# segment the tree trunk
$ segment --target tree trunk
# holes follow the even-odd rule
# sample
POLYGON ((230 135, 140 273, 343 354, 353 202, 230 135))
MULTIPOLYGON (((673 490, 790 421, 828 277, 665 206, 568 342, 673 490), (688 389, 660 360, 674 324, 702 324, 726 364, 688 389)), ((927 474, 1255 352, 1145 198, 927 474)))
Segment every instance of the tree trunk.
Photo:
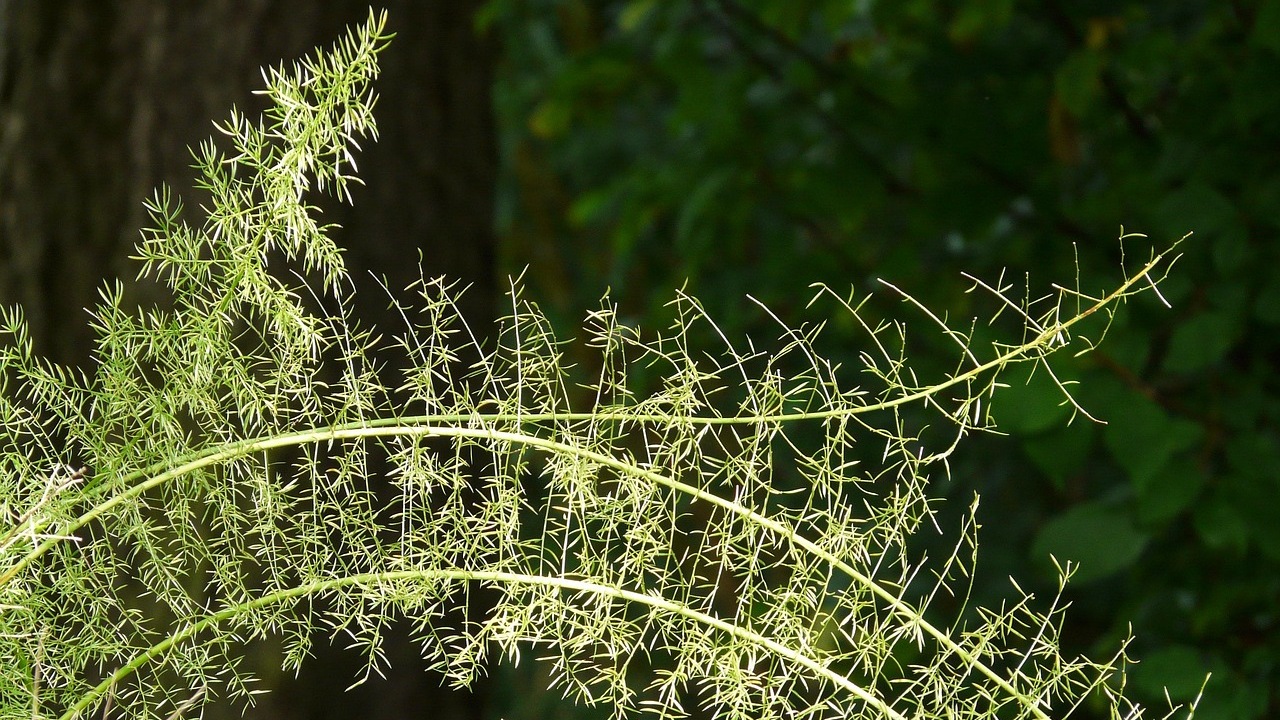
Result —
MULTIPOLYGON (((64 364, 85 365, 92 339, 83 309, 96 301, 104 277, 134 278, 137 270, 126 260, 146 221, 141 202, 164 182, 196 207, 188 149, 212 133, 211 121, 225 119, 232 105, 256 111, 261 104, 250 92, 263 86, 259 66, 289 61, 333 40, 368 14, 367 2, 219 0, 190 4, 159 0, 0 0, 0 303, 24 305, 37 351, 64 364)), ((363 325, 401 329, 371 273, 397 292, 416 279, 419 252, 430 275, 444 274, 473 285, 462 307, 471 322, 484 327, 492 317, 495 292, 492 211, 496 169, 496 145, 490 101, 492 46, 474 30, 473 15, 481 0, 422 2, 388 0, 389 29, 398 35, 382 57, 383 74, 377 85, 380 141, 367 145, 358 160, 364 187, 353 186, 354 208, 328 202, 325 218, 344 226, 338 236, 357 284, 363 325)), ((458 717, 478 713, 464 694, 438 688, 439 680, 409 661, 391 681, 339 697, 355 669, 335 669, 328 657, 297 683, 290 683, 252 714, 261 717, 458 717)), ((402 640, 388 654, 401 662, 413 650, 402 640)))
MULTIPOLYGON (((167 183, 193 203, 189 148, 212 133, 212 121, 225 119, 231 106, 257 108, 252 90, 262 87, 259 66, 290 62, 318 45, 329 45, 347 26, 366 19, 368 4, 355 2, 220 0, 191 4, 151 0, 0 0, 0 301, 23 304, 38 348, 57 361, 80 363, 86 358, 90 340, 82 308, 93 304, 103 277, 133 278, 136 270, 126 259, 146 220, 141 203, 161 183, 167 183)), ((492 213, 497 154, 490 103, 491 47, 474 32, 472 16, 480 1, 414 2, 391 2, 389 29, 398 35, 383 56, 378 105, 379 142, 366 145, 358 167, 367 187, 354 187, 355 207, 328 204, 326 214, 344 227, 338 242, 346 247, 354 276, 385 275, 395 291, 414 279, 419 251, 431 274, 445 274, 475 285, 467 309, 478 323, 490 318, 494 293, 492 213)), ((365 296, 365 307, 376 313, 386 306, 383 298, 365 296)))

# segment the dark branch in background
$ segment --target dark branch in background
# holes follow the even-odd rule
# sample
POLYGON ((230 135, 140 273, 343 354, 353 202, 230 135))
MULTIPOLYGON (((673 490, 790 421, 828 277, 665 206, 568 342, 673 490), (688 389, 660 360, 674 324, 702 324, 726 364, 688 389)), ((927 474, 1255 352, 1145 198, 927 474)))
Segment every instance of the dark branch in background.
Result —
POLYGON ((1256 13, 1238 0, 1231 0, 1230 5, 1235 18, 1246 32, 1252 32, 1256 17, 1256 13))
POLYGON ((738 30, 730 19, 708 7, 708 0, 695 0, 694 5, 700 16, 717 26, 736 48, 749 60, 760 68, 782 88, 785 98, 809 106, 824 126, 847 143, 858 157, 864 161, 879 177, 891 194, 902 196, 919 196, 919 190, 892 171, 878 156, 832 113, 824 108, 813 94, 800 91, 787 83, 782 71, 775 64, 761 54, 738 30))
POLYGON ((1137 137, 1145 142, 1150 142, 1154 141, 1154 136, 1146 121, 1129 102, 1113 73, 1104 69, 1101 74, 1101 82, 1111 103, 1121 111, 1130 129, 1137 137))
MULTIPOLYGON (((889 101, 853 76, 821 58, 765 22, 734 0, 694 0, 701 16, 716 24, 745 57, 762 69, 791 96, 797 96, 814 109, 825 126, 844 140, 882 177, 891 193, 918 197, 918 189, 898 177, 852 134, 851 130, 829 111, 823 109, 812 95, 803 95, 788 84, 782 71, 761 53, 739 33, 730 18, 742 24, 783 52, 807 64, 825 81, 853 89, 858 97, 878 109, 891 111, 893 107, 889 101), (712 3, 720 10, 718 15, 709 7, 712 3)), ((983 158, 964 153, 957 158, 976 169, 1016 196, 1030 195, 1030 189, 1026 182, 1009 174, 983 158)), ((1079 240, 1092 239, 1095 235, 1053 206, 1045 218, 1050 227, 1079 240)), ((955 155, 955 151, 945 146, 934 146, 935 150, 955 155)), ((806 225, 820 227, 819 223, 806 219, 806 225)))
POLYGON ((893 109, 887 100, 854 77, 836 67, 827 61, 795 42, 784 33, 762 21, 754 14, 742 7, 740 3, 733 0, 713 0, 727 16, 731 16, 748 26, 753 32, 766 38, 783 51, 800 59, 808 65, 821 77, 830 82, 836 82, 853 89, 858 98, 865 101, 879 109, 893 109))
MULTIPOLYGON (((1026 196, 1031 194, 1027 184, 1018 178, 1011 175, 987 160, 977 155, 965 154, 960 158, 976 168, 997 184, 1016 196, 1026 196)), ((1046 225, 1078 240, 1090 240, 1097 237, 1063 212, 1055 204, 1046 215, 1046 225)), ((1019 216, 1017 220, 1025 220, 1026 216, 1019 216)))
MULTIPOLYGON (((1144 142, 1152 142, 1154 138, 1151 128, 1139 112, 1128 100, 1113 72, 1104 67, 1099 74, 1099 79, 1109 104, 1122 114, 1132 134, 1144 142)), ((1072 20, 1063 10, 1056 0, 1048 0, 1043 7, 1053 26, 1075 46, 1084 46, 1084 39, 1072 20)))
POLYGON ((711 0, 726 16, 731 16, 747 25, 751 31, 766 37, 777 46, 802 59, 819 73, 829 79, 840 79, 842 74, 828 63, 795 42, 782 32, 762 21, 754 14, 732 0, 711 0))

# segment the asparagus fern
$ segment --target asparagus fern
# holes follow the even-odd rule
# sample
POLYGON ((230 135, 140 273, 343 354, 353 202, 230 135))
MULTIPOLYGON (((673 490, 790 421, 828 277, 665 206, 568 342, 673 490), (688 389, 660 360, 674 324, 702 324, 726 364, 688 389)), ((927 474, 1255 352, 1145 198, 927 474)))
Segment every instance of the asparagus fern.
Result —
POLYGON ((968 609, 964 587, 976 554, 977 500, 949 557, 931 564, 912 551, 912 538, 936 517, 928 486, 964 434, 991 428, 990 399, 1007 367, 1030 362, 1051 373, 1050 355, 1093 346, 1079 326, 1154 284, 1173 259, 1159 252, 1101 297, 1066 288, 1038 303, 1018 303, 985 284, 1001 308, 1019 313, 1023 339, 987 347, 925 312, 958 349, 956 370, 935 381, 919 380, 906 356, 906 323, 870 320, 864 307, 821 287, 814 293, 866 330, 860 368, 839 368, 815 351, 822 324, 779 328, 781 341, 769 350, 729 339, 693 297, 676 296, 673 327, 657 334, 630 326, 606 299, 582 324, 592 375, 571 366, 548 321, 513 283, 510 312, 483 341, 461 321, 452 284, 426 275, 401 303, 406 326, 389 341, 356 326, 344 259, 307 199, 320 190, 346 197, 358 140, 375 137, 373 89, 386 18, 374 14, 329 51, 266 75, 270 109, 261 120, 236 112, 193 155, 208 202, 192 225, 178 200, 162 189, 149 204, 152 223, 138 247, 142 278, 169 287, 172 306, 144 311, 127 305, 120 283, 106 288, 92 316, 98 339, 91 368, 64 368, 35 356, 18 309, 0 317, 0 703, 2 718, 193 716, 205 702, 251 700, 254 689, 239 653, 254 638, 283 638, 288 668, 304 662, 316 637, 337 636, 381 670, 380 642, 395 617, 410 618, 424 654, 450 682, 465 686, 497 655, 551 663, 555 685, 577 702, 608 704, 622 716, 682 717, 689 697, 727 718, 1058 718, 1089 697, 1102 697, 1115 717, 1140 715, 1109 684, 1123 656, 1100 662, 1062 656, 1057 645, 1063 609, 1017 592, 1002 608, 968 609), (462 599, 475 587, 491 587, 497 600, 484 616, 466 616, 462 599), (920 411, 951 428, 952 441, 933 447, 919 435, 920 411), (695 337, 719 339, 715 355, 692 350, 695 337), (394 383, 373 358, 398 358, 394 383), (479 363, 459 361, 463 346, 472 345, 479 363), (941 613, 936 597, 958 597, 941 613))

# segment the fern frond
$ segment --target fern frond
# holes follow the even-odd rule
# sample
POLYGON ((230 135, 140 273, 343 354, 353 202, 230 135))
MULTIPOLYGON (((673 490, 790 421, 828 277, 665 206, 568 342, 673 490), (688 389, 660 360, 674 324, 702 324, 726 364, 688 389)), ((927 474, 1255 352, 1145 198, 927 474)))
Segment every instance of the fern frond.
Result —
MULTIPOLYGON (((169 310, 127 308, 118 284, 105 290, 93 320, 99 338, 92 373, 64 369, 34 356, 19 311, 0 316, 0 717, 87 717, 103 710, 135 718, 180 713, 227 696, 250 701, 255 690, 239 658, 245 643, 265 636, 284 639, 286 665, 304 662, 317 633, 340 637, 379 671, 381 641, 394 619, 409 618, 429 662, 452 683, 468 685, 496 655, 549 662, 556 686, 577 702, 610 704, 618 716, 683 717, 688 697, 729 718, 1060 718, 1106 683, 1123 659, 1064 658, 1057 647, 1063 609, 1015 590, 1003 608, 968 608, 966 585, 977 553, 977 500, 948 558, 930 564, 912 542, 938 519, 928 484, 966 433, 993 429, 987 408, 1005 369, 1026 362, 1053 373, 1048 358, 1098 341, 1080 328, 1153 284, 1175 258, 1157 253, 1104 296, 1063 289, 1035 304, 1012 301, 1003 286, 974 282, 1021 319, 1022 339, 988 347, 902 294, 958 350, 955 370, 935 380, 917 377, 906 350, 908 322, 872 320, 862 304, 819 287, 811 304, 832 302, 866 333, 860 368, 841 368, 818 353, 823 325, 779 326, 779 344, 768 352, 728 337, 693 297, 677 295, 670 329, 653 334, 624 323, 607 299, 583 322, 585 370, 573 366, 550 322, 513 282, 510 314, 490 333, 473 333, 459 317, 455 286, 425 276, 414 299, 401 301, 407 328, 390 343, 355 328, 342 256, 306 198, 316 189, 347 196, 358 139, 374 136, 372 89, 386 18, 375 15, 328 52, 265 75, 272 108, 260 122, 237 112, 195 153, 202 186, 213 198, 198 226, 187 225, 180 202, 162 189, 149 204, 153 224, 138 247, 143 275, 163 282, 174 294, 169 310), (458 618, 464 594, 479 585, 498 598, 487 616, 458 618), (399 381, 381 385, 374 357, 400 359, 399 381), (695 350, 695 337, 719 340, 718 353, 695 350), (474 344, 479 362, 463 363, 462 344, 474 344), (951 428, 940 442, 928 423, 951 428), (946 613, 933 600, 956 596, 946 613)), ((1115 716, 1138 712, 1110 693, 1115 716)))

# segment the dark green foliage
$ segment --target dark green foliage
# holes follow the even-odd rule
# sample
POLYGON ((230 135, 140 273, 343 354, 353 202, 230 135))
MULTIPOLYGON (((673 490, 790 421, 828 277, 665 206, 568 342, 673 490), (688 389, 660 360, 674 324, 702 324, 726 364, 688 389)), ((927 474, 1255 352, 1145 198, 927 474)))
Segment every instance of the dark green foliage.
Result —
POLYGON ((1059 422, 1070 413, 1041 375, 997 398, 995 413, 1012 437, 952 460, 953 480, 937 492, 963 498, 974 486, 984 489, 984 510, 1010 521, 987 532, 1024 549, 984 574, 994 582, 1045 562, 1049 548, 1082 563, 1076 591, 1093 630, 1074 639, 1083 647, 1124 634, 1131 618, 1150 666, 1136 675, 1138 691, 1157 695, 1156 668, 1166 668, 1174 696, 1185 696, 1186 678, 1214 670, 1200 718, 1260 718, 1280 710, 1280 638, 1275 607, 1280 606, 1280 473, 1276 327, 1280 324, 1280 140, 1280 2, 863 2, 804 0, 493 1, 488 20, 505 42, 507 63, 497 97, 505 122, 509 183, 501 200, 511 268, 531 263, 530 283, 556 310, 583 306, 609 285, 635 315, 660 313, 666 287, 687 282, 733 331, 758 330, 769 321, 739 301, 746 292, 787 313, 810 281, 869 288, 872 276, 890 278, 954 319, 972 317, 959 269, 992 279, 1008 266, 1007 283, 1036 289, 1075 272, 1101 289, 1123 249, 1114 239, 1121 224, 1169 241, 1193 230, 1179 276, 1162 288, 1172 313, 1148 296, 1117 316, 1107 347, 1061 369, 1081 383, 1080 404, 1106 426, 1059 422))

